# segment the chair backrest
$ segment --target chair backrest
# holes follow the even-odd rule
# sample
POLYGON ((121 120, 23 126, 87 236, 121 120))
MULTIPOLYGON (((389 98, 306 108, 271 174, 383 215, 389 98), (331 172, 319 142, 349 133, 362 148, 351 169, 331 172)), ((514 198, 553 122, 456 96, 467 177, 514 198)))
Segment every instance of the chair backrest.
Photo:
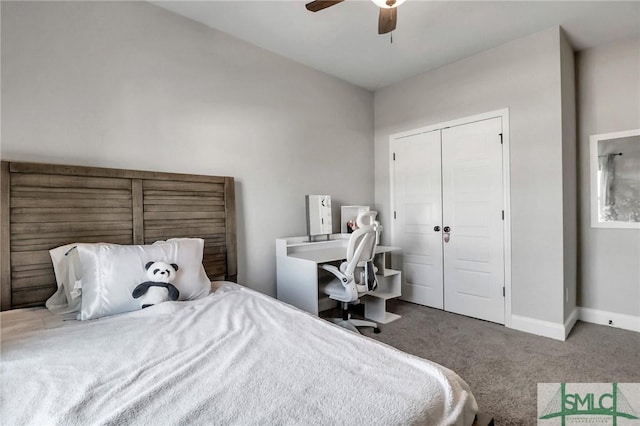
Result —
POLYGON ((358 214, 356 218, 356 224, 358 228, 369 226, 373 226, 378 223, 375 219, 377 215, 377 211, 366 211, 358 214))
POLYGON ((357 228, 361 228, 367 226, 374 226, 376 230, 376 245, 378 244, 379 238, 382 231, 382 227, 379 222, 375 220, 377 215, 377 211, 369 211, 365 212, 362 212, 357 216, 356 221, 357 228))
POLYGON ((363 264, 373 259, 375 252, 377 229, 375 218, 378 212, 364 212, 359 214, 356 221, 359 227, 352 233, 347 247, 346 266, 343 271, 348 276, 353 276, 356 267, 365 265, 363 264))

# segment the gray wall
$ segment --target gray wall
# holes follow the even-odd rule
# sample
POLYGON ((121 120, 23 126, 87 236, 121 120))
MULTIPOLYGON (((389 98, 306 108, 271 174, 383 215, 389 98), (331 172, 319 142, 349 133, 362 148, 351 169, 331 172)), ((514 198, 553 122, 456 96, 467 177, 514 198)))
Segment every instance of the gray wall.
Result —
POLYGON ((564 259, 564 281, 565 291, 563 295, 564 305, 564 320, 566 321, 576 308, 577 288, 577 222, 578 218, 577 207, 577 136, 575 63, 573 50, 564 32, 561 31, 560 47, 561 85, 562 140, 563 196, 563 237, 564 259))
POLYGON ((640 128, 640 40, 636 39, 584 51, 577 54, 578 109, 580 210, 579 259, 579 306, 640 317, 640 230, 590 228, 590 194, 589 135, 640 128))
POLYGON ((239 281, 264 292, 275 295, 275 237, 305 234, 304 194, 310 193, 332 194, 336 213, 341 204, 370 204, 373 200, 373 94, 290 61, 152 5, 141 2, 2 2, 1 42, 2 84, 1 159, 232 176, 237 178, 239 239, 239 281))
POLYGON ((510 111, 512 254, 512 313, 516 315, 562 324, 564 320, 563 291, 564 270, 563 251, 563 186, 560 45, 560 29, 556 27, 515 41, 432 71, 420 75, 376 92, 375 99, 375 159, 376 207, 382 211, 382 224, 390 220, 389 159, 389 136, 394 133, 508 107, 510 111))

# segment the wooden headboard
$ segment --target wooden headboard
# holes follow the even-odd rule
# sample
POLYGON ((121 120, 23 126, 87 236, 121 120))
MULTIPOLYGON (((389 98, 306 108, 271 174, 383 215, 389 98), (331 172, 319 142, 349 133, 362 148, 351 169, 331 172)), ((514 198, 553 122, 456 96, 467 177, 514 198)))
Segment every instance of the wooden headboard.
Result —
POLYGON ((115 169, 13 162, 0 162, 0 304, 2 310, 41 305, 54 293, 56 286, 52 263, 48 251, 60 245, 77 242, 104 242, 120 244, 150 244, 158 240, 181 237, 199 237, 205 240, 203 264, 210 279, 224 279, 235 281, 237 274, 234 178, 230 177, 179 174, 115 169))

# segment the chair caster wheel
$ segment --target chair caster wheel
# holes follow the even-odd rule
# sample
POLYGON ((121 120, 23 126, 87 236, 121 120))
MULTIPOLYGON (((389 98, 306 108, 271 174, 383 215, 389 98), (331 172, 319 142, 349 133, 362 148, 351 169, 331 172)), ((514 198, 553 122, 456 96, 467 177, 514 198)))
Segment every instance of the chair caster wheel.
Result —
POLYGON ((381 332, 380 328, 376 327, 377 328, 373 328, 375 329, 373 330, 375 334, 377 334, 381 333, 381 332))

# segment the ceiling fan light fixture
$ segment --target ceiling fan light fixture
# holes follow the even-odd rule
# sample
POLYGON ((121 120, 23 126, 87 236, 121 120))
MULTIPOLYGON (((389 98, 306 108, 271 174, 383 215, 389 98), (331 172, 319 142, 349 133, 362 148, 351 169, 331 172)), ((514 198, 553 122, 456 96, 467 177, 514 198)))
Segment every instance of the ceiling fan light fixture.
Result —
POLYGON ((395 8, 402 4, 406 0, 370 0, 380 8, 385 9, 390 9, 395 8))

